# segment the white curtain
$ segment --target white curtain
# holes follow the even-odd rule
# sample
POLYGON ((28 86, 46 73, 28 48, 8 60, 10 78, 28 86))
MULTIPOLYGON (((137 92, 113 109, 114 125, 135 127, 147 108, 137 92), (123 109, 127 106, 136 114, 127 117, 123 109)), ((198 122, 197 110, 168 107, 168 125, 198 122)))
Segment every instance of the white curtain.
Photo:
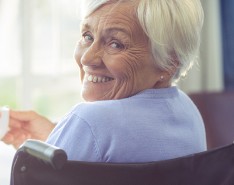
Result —
POLYGON ((223 80, 222 57, 222 47, 221 32, 220 11, 220 7, 219 0, 201 0, 204 9, 205 15, 204 25, 202 35, 202 41, 200 51, 200 60, 197 66, 196 63, 193 68, 188 72, 188 76, 184 79, 181 79, 178 85, 179 85, 181 89, 188 93, 198 92, 205 91, 219 91, 223 90, 223 80))
POLYGON ((0 3, 0 67, 0 76, 7 75, 16 74, 20 71, 16 68, 18 67, 19 69, 19 60, 20 56, 19 52, 18 25, 17 19, 18 15, 17 16, 18 10, 18 1, 20 0, 9 1, 5 0, 1 0, 0 3))

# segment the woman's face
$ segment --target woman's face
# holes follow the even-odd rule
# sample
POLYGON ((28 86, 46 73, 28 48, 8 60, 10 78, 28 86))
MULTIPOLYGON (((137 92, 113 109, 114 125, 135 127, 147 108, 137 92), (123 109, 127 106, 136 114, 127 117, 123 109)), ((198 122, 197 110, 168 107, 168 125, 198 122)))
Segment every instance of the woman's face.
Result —
POLYGON ((160 78, 162 72, 155 66, 147 37, 140 26, 134 13, 134 5, 130 3, 121 3, 117 6, 114 4, 108 4, 103 6, 87 17, 86 17, 81 26, 81 39, 78 43, 75 52, 75 58, 80 68, 81 81, 83 85, 82 90, 82 95, 85 100, 89 101, 102 100, 119 99, 131 96, 143 90, 151 88, 159 88, 162 86, 160 78))

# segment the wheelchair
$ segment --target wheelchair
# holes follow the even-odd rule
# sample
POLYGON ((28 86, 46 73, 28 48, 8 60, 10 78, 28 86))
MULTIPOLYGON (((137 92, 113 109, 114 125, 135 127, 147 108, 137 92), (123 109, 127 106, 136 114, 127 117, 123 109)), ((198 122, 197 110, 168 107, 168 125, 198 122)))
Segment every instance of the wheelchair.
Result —
POLYGON ((17 152, 12 165, 11 185, 234 185, 234 144, 230 144, 225 146, 213 149, 203 152, 168 160, 143 163, 107 163, 93 162, 71 161, 67 160, 67 155, 63 150, 40 141, 34 140, 27 140, 17 152))

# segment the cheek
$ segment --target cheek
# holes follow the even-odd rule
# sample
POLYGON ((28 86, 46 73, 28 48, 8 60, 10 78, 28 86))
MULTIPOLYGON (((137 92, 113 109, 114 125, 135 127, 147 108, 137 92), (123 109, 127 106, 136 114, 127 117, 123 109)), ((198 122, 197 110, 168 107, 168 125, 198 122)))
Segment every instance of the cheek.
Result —
POLYGON ((130 78, 132 77, 133 68, 131 63, 130 57, 127 57, 122 55, 122 56, 115 57, 111 57, 112 59, 110 60, 109 58, 109 61, 107 65, 106 66, 115 79, 120 82, 121 81, 125 81, 130 78))
POLYGON ((149 60, 149 56, 147 51, 144 50, 146 49, 140 48, 133 48, 131 49, 130 49, 126 52, 124 52, 114 58, 113 59, 111 63, 112 64, 109 70, 114 74, 117 79, 124 80, 128 80, 133 79, 141 74, 149 60))

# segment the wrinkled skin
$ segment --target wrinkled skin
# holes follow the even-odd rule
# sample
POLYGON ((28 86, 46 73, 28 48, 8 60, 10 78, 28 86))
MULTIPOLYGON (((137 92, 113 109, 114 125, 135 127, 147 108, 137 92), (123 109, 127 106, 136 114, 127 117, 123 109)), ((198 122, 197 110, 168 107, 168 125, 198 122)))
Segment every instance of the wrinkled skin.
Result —
POLYGON ((108 4, 103 6, 87 17, 84 20, 81 27, 81 39, 78 43, 75 53, 75 58, 80 68, 81 80, 83 84, 82 95, 85 100, 89 101, 102 100, 119 99, 131 96, 143 90, 153 88, 160 88, 169 86, 169 82, 165 80, 161 81, 160 76, 166 76, 165 72, 161 71, 154 63, 152 54, 149 45, 149 41, 138 22, 135 13, 135 5, 131 2, 127 2, 125 3, 121 3, 116 6, 115 4, 108 4))

